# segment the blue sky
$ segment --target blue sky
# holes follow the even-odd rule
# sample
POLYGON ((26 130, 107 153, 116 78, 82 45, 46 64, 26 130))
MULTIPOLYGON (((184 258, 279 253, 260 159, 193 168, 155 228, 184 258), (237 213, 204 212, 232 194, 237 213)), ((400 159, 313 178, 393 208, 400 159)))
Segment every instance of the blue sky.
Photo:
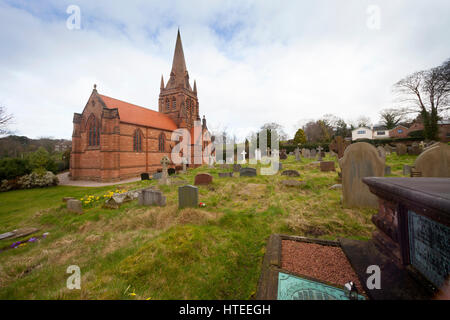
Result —
POLYGON ((161 73, 168 80, 177 31, 179 26, 191 81, 197 80, 201 113, 206 115, 210 129, 217 131, 225 129, 240 138, 267 122, 279 122, 291 136, 298 127, 307 121, 331 113, 352 123, 359 115, 369 116, 376 124, 381 109, 393 107, 392 85, 409 73, 439 65, 450 56, 450 43, 447 39, 450 28, 450 3, 446 1, 367 1, 363 0, 273 1, 63 1, 59 0, 37 1, 0 0, 0 74, 0 103, 16 116, 12 129, 18 134, 32 137, 51 136, 57 138, 71 138, 73 112, 81 112, 95 83, 100 93, 156 110, 161 73), (66 26, 68 5, 78 5, 81 11, 81 30, 69 30, 66 26), (379 28, 372 28, 370 10, 375 6, 379 12, 379 28))

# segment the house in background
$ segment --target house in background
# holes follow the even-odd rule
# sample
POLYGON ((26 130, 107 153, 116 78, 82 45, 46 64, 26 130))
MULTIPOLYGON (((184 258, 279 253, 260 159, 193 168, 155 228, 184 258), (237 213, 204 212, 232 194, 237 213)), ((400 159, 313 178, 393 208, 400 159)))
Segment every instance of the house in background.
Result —
POLYGON ((440 141, 445 142, 450 142, 450 119, 446 119, 444 120, 438 121, 439 129, 439 137, 440 141))
POLYGON ((389 138, 389 130, 384 126, 378 125, 373 127, 373 139, 385 139, 389 138))
POLYGON ((399 125, 389 131, 389 136, 392 138, 407 138, 408 136, 409 129, 406 127, 402 125, 399 125))
POLYGON ((354 141, 360 139, 372 139, 372 129, 371 129, 367 127, 359 127, 353 130, 352 131, 352 141, 354 141))

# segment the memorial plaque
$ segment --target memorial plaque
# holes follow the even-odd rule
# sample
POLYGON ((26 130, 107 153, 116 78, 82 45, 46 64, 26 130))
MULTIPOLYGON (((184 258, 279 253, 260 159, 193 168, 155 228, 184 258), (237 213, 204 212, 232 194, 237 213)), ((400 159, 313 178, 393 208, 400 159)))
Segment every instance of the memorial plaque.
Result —
POLYGON ((450 272, 450 228, 445 226, 426 217, 417 214, 409 209, 408 214, 408 219, 409 229, 408 227, 410 250, 410 260, 412 265, 419 271, 432 283, 439 288, 443 285, 450 272))
MULTIPOLYGON (((319 282, 310 280, 284 273, 279 272, 278 277, 278 292, 277 299, 280 300, 350 300, 345 290, 327 285, 319 282)), ((365 300, 364 296, 358 295, 358 300, 365 300)))

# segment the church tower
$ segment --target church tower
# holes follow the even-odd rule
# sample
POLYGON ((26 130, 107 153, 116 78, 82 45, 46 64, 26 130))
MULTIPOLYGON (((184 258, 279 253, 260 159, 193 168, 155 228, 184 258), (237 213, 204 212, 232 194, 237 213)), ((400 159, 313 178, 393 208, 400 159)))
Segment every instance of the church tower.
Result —
POLYGON ((172 68, 168 82, 165 85, 163 76, 161 76, 161 83, 159 99, 159 112, 166 114, 173 119, 179 128, 185 128, 190 129, 194 127, 194 121, 200 120, 199 111, 199 105, 197 95, 197 86, 194 80, 193 90, 189 81, 189 75, 186 66, 182 44, 179 30, 178 30, 172 66, 172 68))

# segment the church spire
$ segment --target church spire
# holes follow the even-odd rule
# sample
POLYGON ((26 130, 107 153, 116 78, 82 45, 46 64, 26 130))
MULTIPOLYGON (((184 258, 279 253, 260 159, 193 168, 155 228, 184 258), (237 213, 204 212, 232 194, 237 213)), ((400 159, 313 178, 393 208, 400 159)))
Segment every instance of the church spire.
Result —
POLYGON ((195 81, 194 79, 194 84, 193 91, 194 93, 198 93, 197 92, 196 79, 195 81))
POLYGON ((164 87, 164 82, 163 75, 161 75, 161 80, 160 89, 163 90, 165 86, 164 87))
POLYGON ((191 90, 189 83, 189 76, 187 70, 186 65, 183 48, 179 28, 178 30, 175 49, 173 59, 172 68, 169 81, 168 88, 174 88, 179 87, 186 88, 191 90))

